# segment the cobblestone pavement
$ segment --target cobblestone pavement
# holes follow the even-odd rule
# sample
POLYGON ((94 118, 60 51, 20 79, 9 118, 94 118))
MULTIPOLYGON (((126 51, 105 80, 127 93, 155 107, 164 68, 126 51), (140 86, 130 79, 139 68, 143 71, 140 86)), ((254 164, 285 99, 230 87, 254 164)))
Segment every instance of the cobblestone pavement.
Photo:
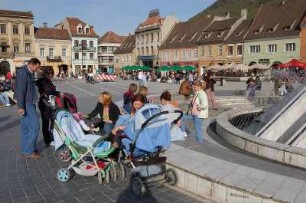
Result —
MULTIPOLYGON (((57 170, 66 165, 58 160, 52 147, 45 148, 42 140, 42 136, 39 137, 38 145, 43 156, 40 160, 26 159, 19 154, 19 119, 16 113, 18 109, 14 106, 0 109, 0 160, 2 163, 0 165, 0 202, 21 202, 19 203, 31 202, 101 202, 105 203, 110 202, 201 202, 209 202, 208 200, 204 200, 176 188, 169 187, 153 188, 143 198, 139 199, 132 194, 128 186, 129 182, 128 179, 124 181, 118 181, 100 185, 95 177, 87 177, 76 175, 67 183, 64 184, 57 181, 55 177, 57 170)), ((79 111, 87 113, 94 108, 99 93, 106 90, 110 91, 113 95, 115 102, 122 98, 122 94, 128 86, 131 81, 122 81, 114 83, 100 83, 93 85, 88 85, 81 81, 57 81, 56 84, 59 90, 63 92, 69 92, 78 96, 79 111)), ((174 90, 179 87, 170 84, 161 85, 157 84, 152 84, 151 93, 159 93, 164 89, 174 90)))

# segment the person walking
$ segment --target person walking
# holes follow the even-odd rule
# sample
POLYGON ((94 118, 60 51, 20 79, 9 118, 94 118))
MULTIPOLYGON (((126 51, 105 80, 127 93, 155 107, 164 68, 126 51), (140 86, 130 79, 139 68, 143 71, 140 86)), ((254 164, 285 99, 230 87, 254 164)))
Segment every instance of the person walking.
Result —
POLYGON ((34 78, 34 73, 40 68, 41 62, 36 58, 31 58, 26 66, 23 66, 19 71, 17 75, 16 84, 16 88, 15 92, 14 97, 17 101, 18 109, 17 114, 21 117, 20 121, 21 125, 21 152, 26 158, 30 158, 37 159, 41 157, 40 153, 38 152, 36 144, 39 133, 40 126, 39 124, 38 115, 36 111, 36 96, 37 92, 35 83, 34 78))
POLYGON ((216 110, 217 110, 217 107, 215 97, 215 88, 214 86, 216 82, 215 77, 212 73, 211 71, 208 71, 203 78, 205 83, 206 83, 205 90, 204 90, 207 96, 208 100, 209 108, 216 110))
POLYGON ((54 75, 54 72, 52 68, 48 69, 45 69, 42 73, 42 75, 36 82, 37 87, 38 85, 38 90, 40 95, 38 105, 41 114, 42 126, 42 132, 44 140, 45 143, 47 147, 54 144, 51 142, 53 141, 53 137, 51 131, 52 127, 53 129, 53 124, 54 120, 52 115, 52 111, 50 107, 45 103, 48 99, 49 101, 50 96, 60 96, 60 92, 56 91, 56 88, 51 79, 54 75))
POLYGON ((187 114, 183 116, 181 128, 183 132, 186 132, 185 122, 188 120, 193 120, 194 126, 195 124, 196 136, 196 141, 200 143, 204 143, 203 132, 203 123, 204 119, 208 118, 208 100, 206 94, 203 90, 202 87, 202 83, 199 81, 195 81, 193 84, 194 95, 190 104, 190 114, 187 114))

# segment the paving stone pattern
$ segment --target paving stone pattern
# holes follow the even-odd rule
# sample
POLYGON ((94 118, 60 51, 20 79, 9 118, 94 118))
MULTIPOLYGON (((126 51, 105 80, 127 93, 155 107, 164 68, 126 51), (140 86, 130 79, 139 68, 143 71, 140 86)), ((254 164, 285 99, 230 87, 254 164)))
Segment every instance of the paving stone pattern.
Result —
MULTIPOLYGON (((58 160, 52 147, 45 148, 42 139, 42 135, 40 135, 38 145, 43 156, 40 160, 26 159, 19 154, 19 118, 16 113, 18 108, 14 106, 0 109, 0 180, 0 202, 8 202, 22 203, 31 202, 35 203, 46 202, 56 202, 60 203, 67 202, 101 202, 105 203, 110 202, 171 202, 210 202, 179 189, 170 187, 152 188, 144 197, 140 199, 134 196, 129 188, 129 183, 128 178, 124 181, 118 181, 100 185, 95 177, 88 177, 76 175, 67 183, 61 183, 57 181, 55 175, 58 170, 66 165, 58 160)), ((87 85, 82 81, 63 81, 56 83, 60 91, 72 93, 78 95, 79 110, 88 112, 94 108, 99 93, 105 90, 112 90, 115 100, 121 99, 123 93, 131 81, 116 83, 101 83, 93 85, 87 85)), ((155 91, 158 91, 158 86, 155 91)))

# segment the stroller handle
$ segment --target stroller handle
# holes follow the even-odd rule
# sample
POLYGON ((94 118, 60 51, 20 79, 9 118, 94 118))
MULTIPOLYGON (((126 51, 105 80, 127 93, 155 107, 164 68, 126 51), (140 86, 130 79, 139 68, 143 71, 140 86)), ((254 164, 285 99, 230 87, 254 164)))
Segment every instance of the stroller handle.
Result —
POLYGON ((165 114, 172 113, 178 113, 180 114, 177 119, 176 119, 170 124, 176 124, 183 116, 183 112, 180 110, 174 110, 172 111, 163 111, 154 115, 149 118, 142 124, 141 129, 142 131, 148 124, 148 123, 158 117, 165 114))

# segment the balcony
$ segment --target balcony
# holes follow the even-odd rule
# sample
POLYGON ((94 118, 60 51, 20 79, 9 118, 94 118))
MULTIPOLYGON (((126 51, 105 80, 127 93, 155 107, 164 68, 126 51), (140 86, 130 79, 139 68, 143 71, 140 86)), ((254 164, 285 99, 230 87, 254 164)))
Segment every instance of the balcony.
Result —
POLYGON ((11 52, 0 52, 0 57, 1 59, 10 58, 14 58, 15 56, 15 54, 11 52))
POLYGON ((82 46, 84 47, 80 46, 75 46, 73 47, 74 51, 81 52, 96 52, 97 48, 96 47, 92 47, 82 46))
POLYGON ((62 62, 62 60, 61 56, 52 56, 54 57, 47 56, 46 59, 48 62, 62 62))

